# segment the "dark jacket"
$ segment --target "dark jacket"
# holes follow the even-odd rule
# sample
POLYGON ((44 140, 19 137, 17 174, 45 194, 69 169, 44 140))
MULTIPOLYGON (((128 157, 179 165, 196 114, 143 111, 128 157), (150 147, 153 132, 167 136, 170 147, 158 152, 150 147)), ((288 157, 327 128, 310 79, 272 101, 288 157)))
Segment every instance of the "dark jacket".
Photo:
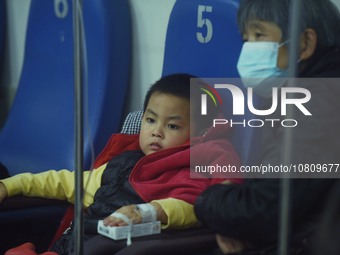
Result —
MULTIPOLYGON (((195 211, 199 220, 219 234, 248 242, 253 246, 254 254, 276 254, 279 230, 281 179, 249 179, 242 185, 214 185, 202 193, 195 203, 195 211)), ((327 85, 311 82, 304 85, 311 92, 312 98, 305 106, 312 114, 311 118, 306 117, 297 110, 293 117, 298 121, 299 125, 293 129, 293 145, 291 149, 292 155, 291 159, 293 163, 311 163, 340 164, 340 135, 339 131, 340 123, 340 84, 327 85)), ((290 228, 291 246, 289 254, 308 254, 309 241, 315 229, 315 223, 323 207, 329 187, 334 183, 336 179, 306 179, 296 178, 291 180, 290 228)), ((314 56, 312 60, 305 64, 303 71, 298 76, 303 78, 340 77, 340 50, 331 49, 314 56)), ((264 131, 264 140, 260 163, 277 165, 282 163, 280 159, 283 148, 283 127, 277 127, 264 131)))
MULTIPOLYGON (((102 176, 101 185, 99 189, 96 192, 93 203, 88 208, 84 215, 84 240, 87 240, 97 234, 97 221, 103 219, 116 210, 125 205, 143 203, 143 201, 134 190, 128 180, 128 178, 133 168, 141 157, 145 155, 140 151, 127 151, 120 154, 109 161, 102 176)), ((70 252, 73 247, 72 243, 73 231, 73 224, 71 224, 70 228, 53 244, 52 251, 56 252, 60 255, 65 255, 70 254, 70 252)))
POLYGON ((141 151, 127 151, 112 159, 107 165, 105 170, 102 176, 101 185, 95 194, 94 201, 87 209, 84 219, 85 234, 97 234, 97 221, 103 219, 121 207, 127 205, 144 203, 133 188, 128 180, 132 170, 136 164, 144 155, 141 151))

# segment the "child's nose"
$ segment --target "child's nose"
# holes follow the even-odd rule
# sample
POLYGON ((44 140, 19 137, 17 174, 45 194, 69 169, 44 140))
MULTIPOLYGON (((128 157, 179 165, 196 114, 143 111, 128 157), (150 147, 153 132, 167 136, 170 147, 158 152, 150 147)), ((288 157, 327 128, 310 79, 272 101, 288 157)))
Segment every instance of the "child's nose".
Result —
POLYGON ((158 128, 155 128, 152 134, 153 137, 157 137, 162 138, 163 136, 163 134, 160 127, 156 127, 158 128))

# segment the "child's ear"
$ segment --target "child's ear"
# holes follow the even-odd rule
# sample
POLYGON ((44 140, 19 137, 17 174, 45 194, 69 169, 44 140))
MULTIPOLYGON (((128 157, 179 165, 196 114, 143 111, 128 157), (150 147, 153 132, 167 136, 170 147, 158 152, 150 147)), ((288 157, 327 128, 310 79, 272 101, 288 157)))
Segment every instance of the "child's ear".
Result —
POLYGON ((300 60, 306 60, 310 58, 314 53, 317 45, 317 34, 314 29, 308 28, 302 33, 300 41, 300 60))

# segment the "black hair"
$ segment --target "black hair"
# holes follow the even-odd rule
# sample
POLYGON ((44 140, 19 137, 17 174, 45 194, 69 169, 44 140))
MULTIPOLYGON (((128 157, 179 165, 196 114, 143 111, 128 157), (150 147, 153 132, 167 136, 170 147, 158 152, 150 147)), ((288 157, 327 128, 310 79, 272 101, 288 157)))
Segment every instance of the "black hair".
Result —
POLYGON ((144 101, 143 111, 145 111, 151 96, 153 94, 156 92, 164 94, 168 94, 183 98, 189 101, 190 103, 190 79, 192 78, 196 78, 195 76, 188 74, 183 73, 180 73, 176 74, 172 74, 162 77, 151 86, 146 95, 144 101))
MULTIPOLYGON (((318 48, 321 49, 332 47, 340 47, 340 17, 339 10, 335 4, 329 0, 300 0, 301 4, 300 23, 301 23, 300 32, 302 32, 308 28, 312 28, 316 31, 318 38, 318 48)), ((238 23, 241 33, 243 33, 248 21, 255 19, 262 21, 271 22, 276 24, 281 29, 283 38, 282 41, 287 41, 289 34, 289 24, 291 0, 241 0, 238 13, 238 23)))
POLYGON ((193 117, 197 133, 203 131, 207 128, 212 125, 212 121, 216 116, 219 111, 219 108, 214 106, 213 102, 207 101, 207 107, 208 111, 207 115, 203 116, 200 113, 200 96, 202 92, 200 89, 202 87, 206 87, 206 85, 202 80, 195 76, 190 74, 184 73, 175 73, 162 77, 151 86, 146 95, 144 100, 143 111, 145 111, 149 102, 151 95, 155 93, 168 94, 186 99, 190 104, 191 112, 191 116, 193 117))

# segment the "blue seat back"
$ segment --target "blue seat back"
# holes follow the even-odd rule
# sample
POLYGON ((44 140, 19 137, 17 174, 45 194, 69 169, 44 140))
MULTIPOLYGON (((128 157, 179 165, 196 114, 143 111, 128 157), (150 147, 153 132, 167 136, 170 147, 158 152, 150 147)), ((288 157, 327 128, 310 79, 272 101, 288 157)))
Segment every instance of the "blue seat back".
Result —
POLYGON ((6 12, 6 5, 5 1, 0 1, 0 57, 1 67, 3 63, 4 53, 4 51, 6 35, 6 26, 7 22, 6 21, 7 17, 6 12))
POLYGON ((5 1, 0 1, 0 57, 1 67, 3 63, 4 53, 5 42, 6 34, 6 13, 6 6, 5 1))
POLYGON ((163 71, 163 75, 184 71, 202 77, 239 77, 235 64, 238 58, 242 44, 241 38, 237 28, 236 19, 238 4, 238 0, 177 0, 171 13, 168 25, 166 37, 164 58, 163 71))
POLYGON ((4 116, 6 115, 7 109, 7 90, 6 92, 7 87, 4 83, 3 75, 4 69, 4 55, 5 51, 4 51, 6 36, 6 8, 5 1, 0 1, 0 77, 2 82, 0 82, 0 129, 1 129, 3 122, 4 116))
MULTIPOLYGON (((72 0, 31 0, 25 46, 25 53, 23 67, 19 84, 14 101, 5 124, 0 134, 0 160, 8 169, 11 175, 26 171, 37 172, 49 169, 75 169, 75 152, 74 73, 72 0)), ((89 168, 92 160, 91 151, 92 141, 95 155, 99 153, 112 133, 118 132, 121 125, 121 116, 129 78, 131 53, 131 19, 128 1, 122 0, 84 0, 83 5, 83 13, 82 17, 86 40, 85 47, 86 65, 87 76, 84 76, 84 163, 85 168, 89 168)))
MULTIPOLYGON (((162 75, 185 72, 190 73, 201 78, 234 78, 239 81, 239 75, 236 66, 237 62, 242 46, 242 38, 239 32, 237 24, 237 12, 239 4, 237 0, 177 0, 170 15, 166 36, 163 70, 162 75)), ((233 132, 232 141, 244 164, 250 164, 254 162, 258 155, 253 151, 258 151, 257 147, 260 139, 254 132, 259 132, 253 128, 240 126, 233 127, 233 132)), ((223 112, 228 120, 232 119, 236 122, 242 121, 252 116, 247 110, 244 116, 233 116, 232 111, 232 104, 233 100, 230 92, 226 90, 217 90, 221 97, 223 102, 223 112)), ((245 93, 245 89, 240 82, 236 82, 235 84, 245 93)))

